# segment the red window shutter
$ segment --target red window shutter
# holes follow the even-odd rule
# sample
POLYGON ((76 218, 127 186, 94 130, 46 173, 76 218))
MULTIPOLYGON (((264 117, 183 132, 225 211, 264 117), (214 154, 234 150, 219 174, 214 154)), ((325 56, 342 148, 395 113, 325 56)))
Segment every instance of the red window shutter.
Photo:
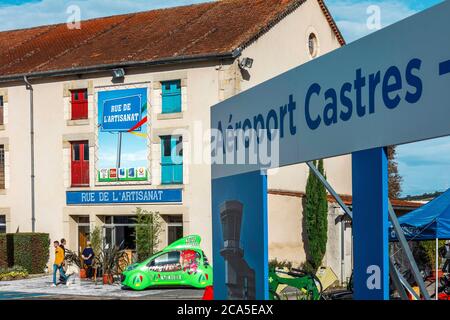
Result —
POLYGON ((71 179, 72 177, 71 183, 73 187, 85 186, 89 186, 89 151, 88 142, 83 141, 81 142, 72 142, 71 165, 71 179))
POLYGON ((86 88, 81 90, 75 90, 71 91, 71 106, 72 120, 87 119, 88 117, 88 96, 86 88))
POLYGON ((81 156, 82 163, 81 173, 82 179, 82 184, 85 185, 89 185, 89 147, 88 142, 84 142, 82 146, 81 145, 82 151, 81 149, 82 157, 81 156))

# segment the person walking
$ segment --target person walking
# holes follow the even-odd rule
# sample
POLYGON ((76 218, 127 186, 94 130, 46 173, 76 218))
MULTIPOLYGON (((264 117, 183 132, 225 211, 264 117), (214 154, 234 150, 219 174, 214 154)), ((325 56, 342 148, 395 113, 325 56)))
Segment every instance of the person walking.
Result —
POLYGON ((87 268, 87 278, 90 279, 91 279, 93 275, 92 274, 93 269, 92 267, 94 256, 94 252, 91 246, 91 242, 89 241, 87 241, 86 246, 82 253, 82 257, 83 261, 87 268))
POLYGON ((65 251, 66 241, 63 237, 60 241, 60 246, 63 250, 64 255, 65 255, 65 251))
POLYGON ((67 271, 67 267, 65 259, 66 249, 66 241, 63 237, 60 241, 60 247, 63 251, 64 260, 63 260, 62 264, 62 268, 64 272, 65 278, 60 272, 60 276, 59 281, 64 284, 67 283, 68 278, 69 278, 66 273, 67 271))
POLYGON ((57 284, 56 279, 56 275, 59 270, 60 277, 65 280, 67 280, 64 270, 62 265, 64 261, 64 251, 61 247, 59 241, 54 241, 55 255, 55 257, 53 267, 53 282, 52 287, 56 287, 57 284))
POLYGON ((445 251, 443 257, 445 260, 443 267, 443 272, 446 273, 450 273, 450 241, 447 241, 444 247, 445 249, 445 251))

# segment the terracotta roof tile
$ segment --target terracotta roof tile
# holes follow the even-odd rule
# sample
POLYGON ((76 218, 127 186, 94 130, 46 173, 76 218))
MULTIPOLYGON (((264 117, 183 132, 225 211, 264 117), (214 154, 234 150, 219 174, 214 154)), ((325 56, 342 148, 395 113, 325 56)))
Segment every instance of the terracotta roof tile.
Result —
MULTIPOLYGON (((47 72, 131 62, 149 62, 172 58, 181 58, 216 54, 220 55, 231 54, 235 49, 244 47, 250 44, 285 16, 303 4, 306 0, 222 0, 202 4, 162 9, 83 21, 80 30, 69 30, 65 24, 40 27, 29 29, 0 32, 0 77, 40 72, 47 72)), ((317 0, 341 44, 344 44, 343 39, 322 0, 317 0)))
MULTIPOLYGON (((421 202, 407 201, 405 200, 391 199, 392 206, 395 208, 404 208, 417 209, 425 204, 421 202)), ((270 189, 268 192, 269 194, 276 195, 292 197, 296 197, 300 198, 305 197, 305 193, 303 192, 290 191, 270 189)), ((341 199, 346 205, 351 206, 352 204, 352 195, 340 195, 341 199)), ((327 197, 329 203, 336 202, 333 196, 329 195, 327 197)))

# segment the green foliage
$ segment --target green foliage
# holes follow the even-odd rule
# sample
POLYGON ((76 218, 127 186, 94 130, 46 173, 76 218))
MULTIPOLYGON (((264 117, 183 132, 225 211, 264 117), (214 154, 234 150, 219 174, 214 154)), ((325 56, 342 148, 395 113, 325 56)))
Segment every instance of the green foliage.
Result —
POLYGON ((95 226, 91 233, 90 234, 90 238, 91 246, 93 250, 95 255, 98 255, 102 250, 102 238, 103 240, 102 234, 102 230, 99 226, 95 226))
POLYGON ((28 277, 28 271, 24 268, 19 266, 15 266, 11 268, 0 268, 0 281, 5 281, 23 279, 28 277))
MULTIPOLYGON (((315 273, 321 264, 326 251, 328 223, 328 208, 327 193, 325 188, 316 176, 310 171, 307 182, 304 209, 305 228, 307 239, 306 251, 308 268, 315 273)), ((318 169, 324 176, 324 167, 323 160, 318 161, 318 169)), ((316 162, 313 164, 317 166, 316 162)))
POLYGON ((317 271, 319 267, 315 267, 310 261, 306 261, 301 265, 300 269, 308 273, 315 274, 316 274, 317 271))
POLYGON ((7 245, 7 239, 6 234, 2 233, 4 234, 0 234, 0 269, 8 267, 7 245))
POLYGON ((94 265, 95 265, 102 270, 103 275, 118 275, 123 272, 130 263, 130 261, 126 250, 120 250, 118 246, 109 246, 104 244, 101 251, 94 258, 94 265))
POLYGON ((443 192, 436 191, 436 192, 430 193, 426 193, 419 195, 412 196, 410 195, 405 196, 407 197, 400 198, 401 200, 414 201, 420 201, 433 199, 438 197, 443 194, 443 192))
POLYGON ((80 269, 83 267, 82 262, 82 260, 75 252, 68 249, 66 249, 65 252, 65 261, 70 265, 74 265, 78 267, 80 269))
POLYGON ((276 258, 269 261, 269 269, 291 269, 293 265, 291 264, 293 263, 285 260, 283 261, 278 261, 276 258))
POLYGON ((401 187, 403 180, 402 176, 398 173, 398 164, 396 160, 396 147, 394 146, 387 147, 388 167, 388 173, 389 199, 396 199, 400 197, 402 191, 402 187, 401 187))
POLYGON ((16 233, 12 234, 7 234, 7 245, 9 265, 16 265, 24 268, 31 274, 36 274, 43 273, 49 258, 49 248, 50 242, 49 235, 45 233, 16 233))
MULTIPOLYGON (((430 264, 430 268, 433 269, 435 268, 436 260, 436 243, 435 239, 430 241, 421 241, 420 244, 421 249, 425 252, 427 259, 428 260, 430 264)), ((445 245, 445 240, 441 240, 440 242, 439 240, 439 248, 440 248, 445 245)))
POLYGON ((137 208, 135 212, 136 216, 136 244, 138 260, 143 261, 151 256, 157 252, 157 248, 160 242, 159 237, 162 230, 162 221, 161 216, 157 213, 151 212, 137 208))

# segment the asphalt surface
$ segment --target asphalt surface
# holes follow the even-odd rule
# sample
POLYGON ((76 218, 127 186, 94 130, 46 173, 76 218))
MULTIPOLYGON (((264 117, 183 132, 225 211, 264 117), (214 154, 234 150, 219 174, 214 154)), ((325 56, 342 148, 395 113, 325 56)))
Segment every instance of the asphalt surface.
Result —
POLYGON ((10 281, 4 281, 0 282, 0 300, 45 300, 49 299, 54 300, 176 300, 181 299, 194 300, 198 300, 202 298, 204 291, 195 289, 185 288, 165 288, 151 289, 140 291, 122 290, 120 284, 108 285, 104 285, 98 281, 97 283, 87 280, 82 280, 75 278, 70 281, 70 286, 63 285, 61 284, 55 287, 51 287, 52 281, 51 276, 45 276, 36 278, 10 281))

